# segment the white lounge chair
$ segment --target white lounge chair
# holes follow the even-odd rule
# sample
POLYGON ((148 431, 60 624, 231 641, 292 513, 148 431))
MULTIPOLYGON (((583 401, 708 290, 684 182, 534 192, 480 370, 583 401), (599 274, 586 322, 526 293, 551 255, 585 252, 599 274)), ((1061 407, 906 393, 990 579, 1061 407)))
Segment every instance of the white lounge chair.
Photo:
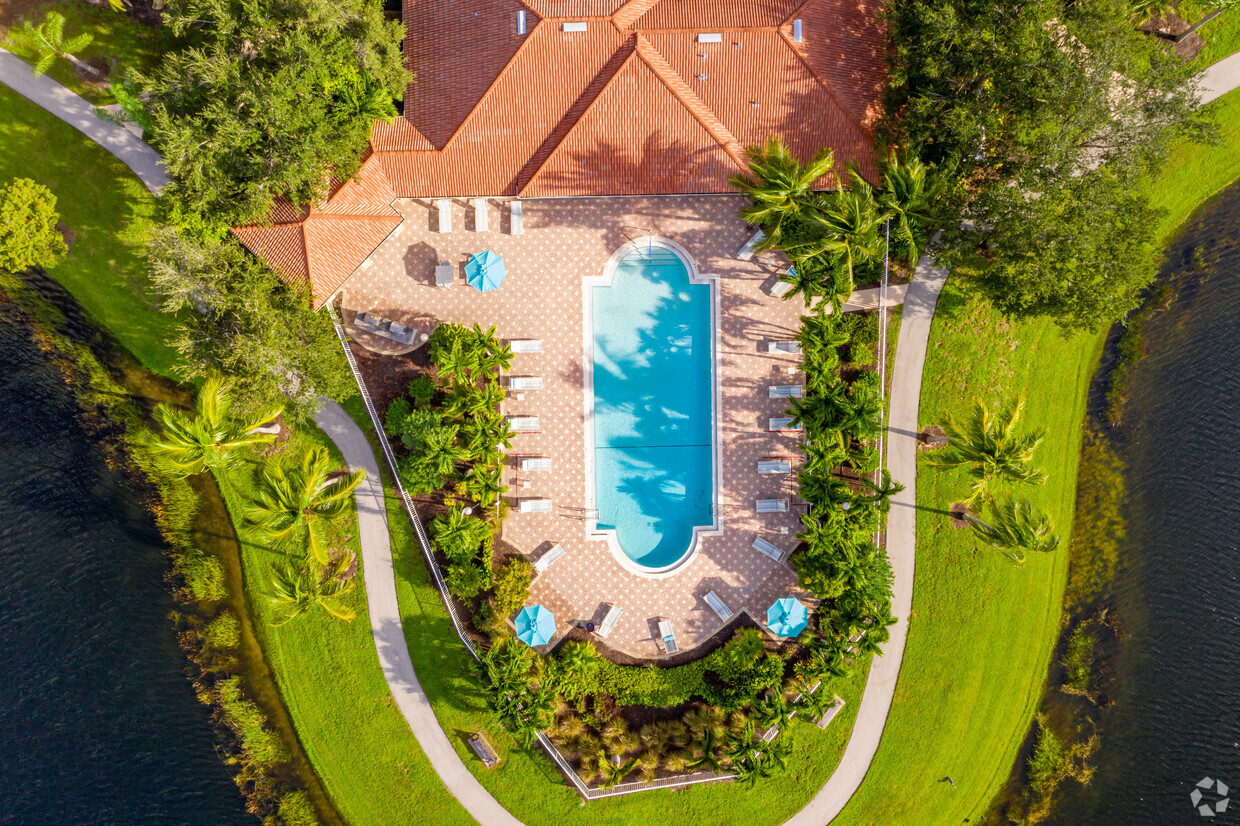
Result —
POLYGON ((777 280, 771 287, 768 294, 776 298, 783 298, 793 289, 793 285, 783 280, 777 280))
POLYGON ((538 390, 542 390, 542 378, 537 376, 524 376, 520 377, 509 377, 509 388, 515 391, 538 390))
POLYGON ((447 260, 441 260, 435 269, 435 285, 441 289, 447 289, 451 287, 454 279, 454 274, 452 264, 447 260))
POLYGON ((550 513, 552 510, 552 500, 543 498, 532 498, 530 499, 521 499, 519 502, 519 513, 550 513))
POLYGON ((539 419, 535 416, 508 416, 508 422, 513 432, 534 432, 539 430, 539 419))
POLYGON ((537 560, 534 566, 535 572, 539 574, 543 572, 554 562, 564 555, 565 552, 562 546, 557 543, 537 560))
POLYGON ((623 613, 622 609, 615 605, 611 605, 608 612, 596 632, 601 637, 606 639, 614 628, 623 613))
POLYGON ((704 598, 709 607, 718 615, 721 620, 726 621, 731 617, 732 613, 721 599, 713 591, 709 591, 704 598))
POLYGON ((508 341, 508 343, 512 353, 542 353, 542 341, 535 339, 517 339, 508 341))
POLYGON ((760 499, 756 501, 755 509, 758 514, 768 513, 787 513, 789 503, 787 499, 760 499))
POLYGON ((666 653, 670 654, 678 652, 678 648, 670 620, 660 620, 658 624, 658 628, 666 653))
POLYGON ((477 232, 484 232, 489 231, 486 199, 480 198, 473 199, 474 217, 474 230, 477 232))
POLYGON ((768 386, 768 398, 773 399, 796 398, 802 398, 803 394, 803 389, 801 385, 782 385, 780 386, 768 386))
POLYGON ((780 459, 778 460, 759 460, 757 463, 757 473, 761 475, 786 475, 791 473, 791 462, 788 460, 780 459))
POLYGON ((753 548, 768 557, 776 561, 781 561, 784 555, 784 551, 778 547, 761 537, 756 537, 752 544, 753 548))
POLYGON ((446 199, 438 199, 436 203, 438 214, 438 231, 441 233, 452 233, 451 201, 446 199))
POLYGON ((792 417, 770 417, 768 425, 768 431, 773 432, 796 431, 802 430, 802 426, 798 422, 794 427, 792 417))
POLYGON ((523 202, 517 199, 513 199, 510 203, 510 234, 516 236, 523 235, 523 202))
POLYGON ((799 341, 768 341, 768 353, 775 354, 801 355, 803 350, 799 341))
POLYGON ((537 471, 546 472, 551 470, 551 459, 547 457, 526 457, 519 460, 519 470, 523 472, 528 472, 537 471))
POLYGON ((759 229, 737 254, 737 258, 744 261, 750 260, 753 256, 757 247, 766 237, 764 232, 759 229))

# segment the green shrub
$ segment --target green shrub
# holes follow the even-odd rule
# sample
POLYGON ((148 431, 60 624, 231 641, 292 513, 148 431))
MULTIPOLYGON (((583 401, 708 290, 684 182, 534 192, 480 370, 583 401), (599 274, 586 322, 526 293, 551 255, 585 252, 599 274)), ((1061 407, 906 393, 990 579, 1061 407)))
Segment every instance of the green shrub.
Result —
POLYGON ((215 559, 197 547, 187 547, 176 554, 174 561, 174 571, 183 578, 186 587, 193 599, 205 602, 223 600, 227 595, 223 566, 215 559))
POLYGON ((1088 623, 1083 623, 1075 629, 1069 638, 1064 656, 1061 662, 1065 670, 1064 686, 1074 692, 1084 693, 1088 690, 1094 649, 1097 643, 1088 623))
POLYGON ((653 707, 669 707, 688 702, 697 697, 704 697, 706 689, 704 680, 705 666, 708 658, 693 663, 671 668, 623 666, 605 660, 598 670, 598 683, 601 690, 612 696, 619 705, 639 705, 653 707))
POLYGON ((412 409, 410 401, 404 398, 396 398, 390 404, 384 416, 384 428, 386 432, 394 437, 403 431, 405 423, 412 409))
POLYGON ((466 563, 449 565, 445 577, 445 582, 451 593, 463 600, 469 600, 490 587, 492 578, 489 564, 485 566, 478 564, 466 563))
POLYGON ((309 797, 304 791, 298 790, 286 793, 281 799, 278 808, 279 818, 285 826, 320 826, 321 821, 319 820, 309 797))
POLYGON ((1067 768, 1067 759, 1063 746, 1053 733, 1040 721, 1039 731, 1033 753, 1027 764, 1030 787, 1039 795, 1044 796, 1050 792, 1064 775, 1067 768))
POLYGON ((493 603, 496 614, 506 619, 525 604, 529 597, 530 585, 533 578, 533 566, 524 560, 514 558, 509 560, 494 576, 494 592, 493 603))
POLYGON ((429 376, 420 376, 410 383, 407 393, 415 408, 427 408, 433 400, 437 391, 434 379, 429 376))
POLYGON ((242 748, 253 765, 264 769, 291 760, 291 755, 279 736, 266 728, 264 716, 256 704, 245 698, 240 685, 240 677, 232 677, 221 681, 218 685, 220 707, 228 724, 240 738, 242 748))
POLYGON ((207 624, 202 633, 202 640, 205 646, 216 651, 225 651, 237 648, 240 643, 240 629, 238 620, 231 612, 221 611, 216 617, 207 624))

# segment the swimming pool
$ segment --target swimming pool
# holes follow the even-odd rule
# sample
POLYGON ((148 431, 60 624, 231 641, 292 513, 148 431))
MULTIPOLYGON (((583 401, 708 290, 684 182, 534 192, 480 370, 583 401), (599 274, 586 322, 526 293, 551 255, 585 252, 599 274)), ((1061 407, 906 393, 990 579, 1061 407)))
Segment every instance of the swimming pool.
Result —
POLYGON ((691 283, 685 261, 670 248, 643 242, 624 254, 615 265, 611 285, 591 287, 593 358, 593 453, 595 505, 598 530, 614 530, 619 547, 639 568, 657 571, 675 566, 693 549, 694 527, 712 526, 714 497, 712 310, 711 285, 691 283))

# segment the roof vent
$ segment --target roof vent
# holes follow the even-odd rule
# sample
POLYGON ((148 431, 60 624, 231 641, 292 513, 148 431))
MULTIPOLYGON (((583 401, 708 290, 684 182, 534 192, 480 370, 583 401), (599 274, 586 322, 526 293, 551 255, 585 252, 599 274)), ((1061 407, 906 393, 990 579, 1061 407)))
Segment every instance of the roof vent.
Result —
POLYGON ((708 79, 708 75, 704 72, 697 75, 697 79, 700 81, 705 81, 708 79))
POLYGON ((793 24, 793 42, 798 43, 803 42, 803 21, 800 19, 794 19, 793 24))
POLYGON ((587 21, 576 21, 574 22, 565 22, 563 25, 563 32, 587 32, 587 21))
POLYGON ((754 100, 750 102, 750 104, 753 109, 757 109, 760 108, 760 104, 758 100, 754 100))
POLYGON ((520 35, 525 35, 527 30, 526 17, 526 10, 518 10, 517 15, 517 33, 520 35))
POLYGON ((722 43, 722 33, 699 33, 697 36, 697 43, 722 43))

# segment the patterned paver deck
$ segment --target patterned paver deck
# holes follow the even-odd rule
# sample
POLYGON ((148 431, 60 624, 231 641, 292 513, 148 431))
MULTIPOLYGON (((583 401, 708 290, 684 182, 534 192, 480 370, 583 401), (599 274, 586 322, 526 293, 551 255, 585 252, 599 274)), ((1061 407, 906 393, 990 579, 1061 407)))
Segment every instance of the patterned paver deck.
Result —
POLYGON ((567 553, 534 581, 531 598, 554 610, 562 633, 569 622, 600 621, 611 603, 625 612, 606 643, 630 655, 655 658, 662 653, 655 641, 658 619, 671 619, 682 652, 704 642, 724 624, 702 599, 712 589, 735 612, 745 609, 761 620, 773 600, 796 590, 795 572, 751 549, 756 534, 791 551, 799 525, 796 513, 756 516, 755 498, 791 497, 792 479, 757 475, 756 462, 763 457, 798 457, 794 434, 767 433, 767 417, 780 415, 785 404, 768 398, 767 385, 801 383, 798 359, 766 353, 766 341, 792 339, 799 324, 802 302, 777 300, 766 293, 780 265, 774 260, 742 262, 734 257, 753 231, 735 216, 743 201, 727 195, 691 198, 606 198, 525 202, 524 236, 508 236, 508 208, 492 200, 488 233, 473 232, 472 203, 454 201, 453 233, 439 234, 431 203, 412 199, 395 202, 406 221, 347 283, 345 305, 422 327, 434 319, 496 327, 501 338, 541 338, 543 353, 515 355, 511 374, 542 376, 543 390, 509 393, 502 411, 507 415, 538 416, 541 431, 516 435, 512 454, 551 457, 552 473, 517 473, 515 457, 506 464, 504 483, 512 488, 508 496, 551 498, 555 508, 550 514, 519 514, 514 507, 503 523, 504 539, 535 559, 558 541, 567 553), (702 273, 718 273, 722 472, 719 502, 723 535, 703 537, 701 550, 687 567, 655 580, 625 571, 602 541, 588 540, 584 463, 586 398, 583 386, 583 277, 601 274, 609 258, 626 241, 650 235, 671 238, 692 253, 702 273), (501 289, 484 295, 465 284, 462 269, 470 254, 490 248, 504 257, 509 274, 501 289), (457 267, 457 280, 448 291, 434 287, 434 266, 443 258, 457 267))

